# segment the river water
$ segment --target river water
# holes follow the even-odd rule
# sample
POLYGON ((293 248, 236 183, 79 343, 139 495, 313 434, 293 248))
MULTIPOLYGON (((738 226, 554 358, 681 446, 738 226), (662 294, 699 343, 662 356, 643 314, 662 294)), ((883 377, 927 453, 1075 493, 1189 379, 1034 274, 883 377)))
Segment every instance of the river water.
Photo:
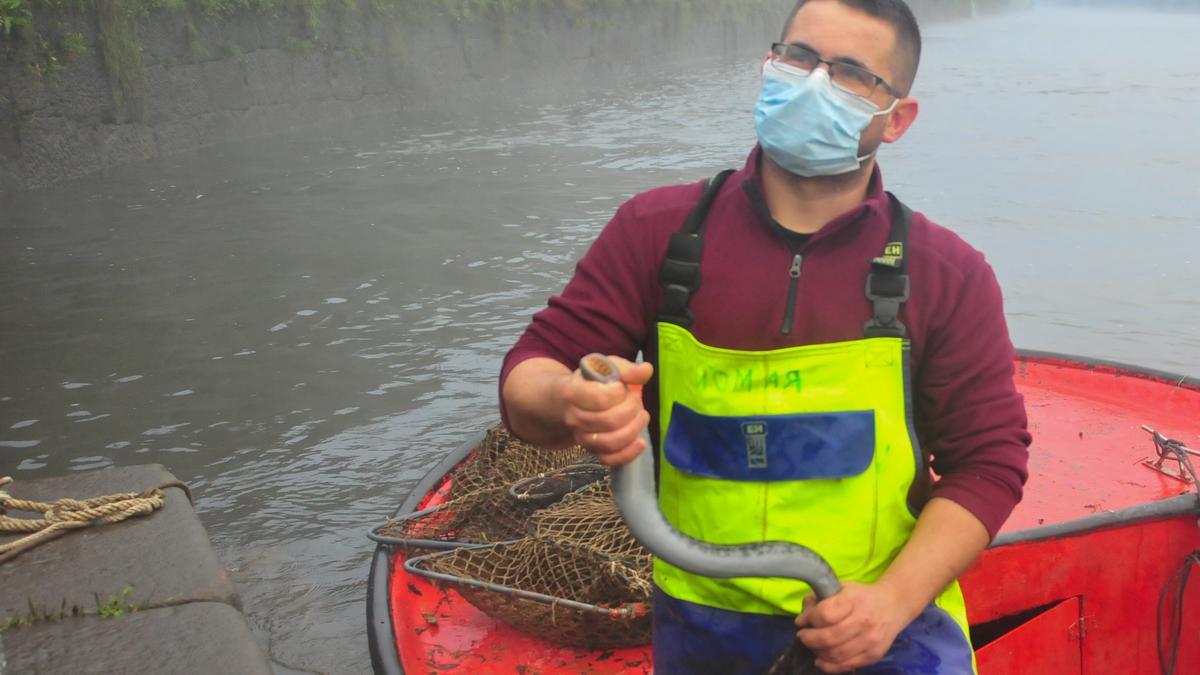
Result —
MULTIPOLYGON (((368 671, 364 600, 371 547, 364 533, 393 510, 424 471, 469 432, 495 416, 498 361, 536 308, 563 284, 578 258, 624 197, 659 184, 693 180, 741 163, 753 142, 752 109, 758 81, 756 60, 703 62, 675 71, 655 70, 622 88, 591 92, 574 103, 528 107, 503 117, 386 125, 336 137, 308 135, 164 160, 9 198, 0 209, 0 472, 20 480, 110 466, 160 462, 194 487, 201 517, 240 588, 249 620, 281 669, 353 674, 368 671)), ((1193 375, 1200 375, 1200 219, 1195 210, 1200 180, 1200 15, 1044 8, 1010 15, 929 26, 917 94, 924 104, 916 128, 880 156, 889 188, 987 253, 1003 286, 1015 344, 1122 361, 1193 375)))

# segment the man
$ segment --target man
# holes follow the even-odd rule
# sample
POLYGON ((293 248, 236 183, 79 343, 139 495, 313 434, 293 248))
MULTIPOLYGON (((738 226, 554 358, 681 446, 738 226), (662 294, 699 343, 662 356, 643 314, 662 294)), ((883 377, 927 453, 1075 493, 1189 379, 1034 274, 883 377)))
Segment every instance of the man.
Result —
POLYGON ((909 95, 920 57, 920 30, 903 0, 800 0, 763 65, 763 84, 755 114, 759 142, 742 169, 724 181, 659 188, 625 202, 585 256, 562 295, 551 298, 507 356, 500 381, 505 422, 518 436, 546 446, 581 443, 608 465, 621 465, 646 450, 637 433, 651 421, 659 458, 659 502, 672 525, 697 539, 727 544, 778 539, 800 542, 826 557, 845 584, 841 593, 815 604, 803 583, 780 580, 701 578, 656 560, 654 632, 656 672, 762 672, 798 636, 824 671, 970 673, 974 668, 961 593, 955 581, 996 533, 1022 495, 1029 440, 1023 403, 1013 384, 1013 356, 996 279, 980 252, 884 193, 875 155, 881 144, 898 141, 917 118, 918 102, 909 95), (624 385, 648 383, 645 409, 637 388, 584 381, 574 368, 581 356, 593 350, 620 357, 624 385), (631 363, 640 350, 647 362, 631 363))

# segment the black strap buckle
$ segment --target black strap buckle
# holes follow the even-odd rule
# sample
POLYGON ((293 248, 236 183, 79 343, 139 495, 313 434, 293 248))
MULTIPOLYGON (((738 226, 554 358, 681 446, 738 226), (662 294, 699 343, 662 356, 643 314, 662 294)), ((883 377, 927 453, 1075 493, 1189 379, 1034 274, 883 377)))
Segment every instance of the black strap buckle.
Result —
POLYGON ((694 321, 694 315, 688 307, 692 290, 684 285, 671 283, 663 285, 663 305, 657 320, 679 325, 688 329, 694 321))
POLYGON ((910 282, 908 274, 880 274, 872 273, 867 276, 866 295, 873 305, 873 317, 864 324, 864 334, 866 338, 881 337, 906 337, 907 331, 906 327, 898 318, 901 304, 909 299, 910 289, 910 282))

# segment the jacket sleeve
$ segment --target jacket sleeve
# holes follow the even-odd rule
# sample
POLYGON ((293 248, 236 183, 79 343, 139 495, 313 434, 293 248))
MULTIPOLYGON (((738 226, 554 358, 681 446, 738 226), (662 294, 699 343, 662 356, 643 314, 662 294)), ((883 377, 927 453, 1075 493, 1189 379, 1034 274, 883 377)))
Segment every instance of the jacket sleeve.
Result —
MULTIPOLYGON (((581 357, 592 352, 621 356, 632 360, 644 344, 657 300, 656 270, 650 263, 657 249, 650 228, 638 220, 635 198, 622 205, 577 265, 573 276, 561 293, 550 298, 546 307, 535 314, 523 333, 504 358, 499 384, 501 393, 508 376, 516 365, 530 358, 543 357, 554 359, 573 369, 581 357)), ((507 425, 507 412, 500 396, 501 415, 507 425)))
POLYGON ((933 485, 931 496, 944 497, 961 505, 982 521, 993 539, 1020 500, 1027 477, 1028 448, 1030 440, 1023 397, 1017 392, 1014 380, 1014 352, 1005 320, 1001 291, 993 271, 978 252, 973 251, 956 291, 942 318, 931 328, 919 370, 916 403, 919 434, 932 458, 932 469, 940 478, 933 485))

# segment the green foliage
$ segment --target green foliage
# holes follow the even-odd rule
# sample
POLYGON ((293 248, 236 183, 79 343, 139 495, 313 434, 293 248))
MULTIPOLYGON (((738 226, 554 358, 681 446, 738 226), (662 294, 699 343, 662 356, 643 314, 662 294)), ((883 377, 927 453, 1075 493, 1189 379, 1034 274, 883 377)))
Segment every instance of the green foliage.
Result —
POLYGON ((84 34, 77 32, 69 32, 64 34, 61 40, 61 50, 63 54, 73 56, 85 53, 89 49, 84 34))
POLYGON ((27 66, 34 75, 39 78, 49 77, 56 81, 66 58, 60 59, 60 51, 53 46, 48 39, 38 33, 34 38, 36 45, 36 53, 41 57, 27 61, 27 66))
POLYGON ((11 36, 13 29, 29 25, 32 19, 32 15, 26 0, 0 0, 0 29, 5 37, 11 36))
POLYGON ((245 55, 242 49, 238 45, 230 43, 225 45, 222 49, 222 52, 225 58, 241 63, 245 63, 245 55))
POLYGON ((185 23, 184 30, 185 43, 192 61, 199 61, 205 59, 209 56, 208 50, 204 45, 199 32, 190 19, 185 23))
POLYGON ((299 54, 309 52, 315 48, 316 44, 313 40, 296 38, 292 36, 286 36, 283 41, 283 46, 286 51, 295 54, 299 54))
POLYGON ((115 618, 124 616, 126 612, 135 612, 139 609, 127 601, 132 594, 134 589, 130 586, 126 586, 122 591, 119 597, 116 595, 110 595, 108 600, 102 604, 99 594, 95 594, 97 613, 101 619, 115 618))
POLYGON ((118 109, 123 111, 126 117, 144 121, 147 116, 145 73, 142 60, 142 46, 137 34, 137 22, 146 9, 140 0, 95 0, 99 21, 101 50, 107 67, 113 99, 118 109))
POLYGON ((322 26, 321 15, 321 10, 323 5, 326 0, 299 0, 304 15, 305 23, 309 35, 314 41, 319 39, 322 26))
POLYGON ((0 624, 0 635, 13 629, 32 625, 39 622, 56 621, 74 616, 78 616, 84 613, 80 607, 74 605, 68 606, 64 597, 59 610, 53 610, 43 607, 35 606, 31 600, 27 600, 28 612, 23 614, 9 614, 0 624))

